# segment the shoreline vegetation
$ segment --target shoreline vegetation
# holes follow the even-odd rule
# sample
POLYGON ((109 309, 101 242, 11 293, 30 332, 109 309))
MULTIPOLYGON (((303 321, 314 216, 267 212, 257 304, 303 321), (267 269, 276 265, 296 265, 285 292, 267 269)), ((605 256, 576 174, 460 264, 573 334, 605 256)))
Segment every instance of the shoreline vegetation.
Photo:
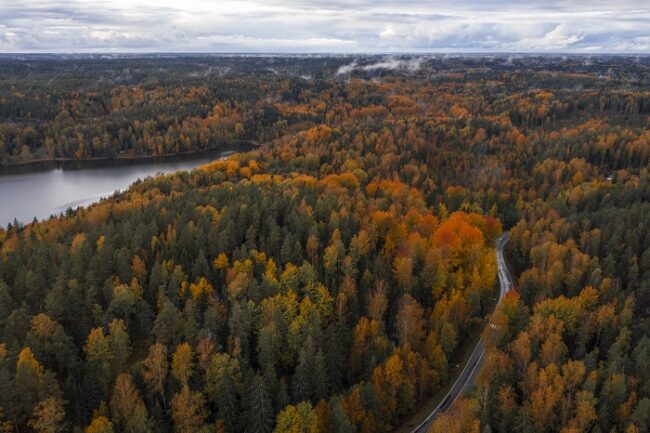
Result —
POLYGON ((236 143, 226 144, 204 149, 192 150, 174 153, 168 153, 156 155, 140 154, 119 154, 115 156, 97 157, 89 157, 80 159, 63 157, 49 158, 44 158, 32 160, 7 163, 0 163, 0 175, 15 173, 14 169, 19 169, 20 173, 35 171, 39 171, 39 166, 46 168, 57 166, 61 164, 78 164, 106 162, 156 161, 169 160, 186 156, 199 156, 204 154, 233 151, 231 152, 250 151, 263 145, 261 143, 250 141, 242 141, 236 143), (28 170, 32 168, 35 170, 28 170))

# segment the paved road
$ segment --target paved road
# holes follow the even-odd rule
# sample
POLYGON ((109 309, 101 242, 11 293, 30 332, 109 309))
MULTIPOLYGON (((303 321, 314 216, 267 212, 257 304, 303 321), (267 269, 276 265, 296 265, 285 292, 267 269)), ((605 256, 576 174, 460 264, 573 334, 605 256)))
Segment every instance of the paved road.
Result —
MULTIPOLYGON (((463 391, 467 387, 474 382, 482 364, 484 352, 484 345, 482 340, 479 340, 465 366, 455 382, 439 405, 416 427, 410 433, 426 433, 429 429, 433 421, 438 414, 447 410, 463 391)), ((513 286, 512 279, 504 257, 503 249, 509 238, 509 233, 507 232, 497 239, 495 248, 498 267, 498 275, 500 287, 499 302, 513 286)))

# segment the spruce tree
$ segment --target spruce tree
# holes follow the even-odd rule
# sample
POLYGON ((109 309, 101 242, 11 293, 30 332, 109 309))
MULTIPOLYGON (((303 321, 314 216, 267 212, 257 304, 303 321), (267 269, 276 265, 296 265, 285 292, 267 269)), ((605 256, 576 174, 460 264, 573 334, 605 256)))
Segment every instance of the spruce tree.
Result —
POLYGON ((342 406, 340 399, 338 397, 331 399, 329 406, 329 420, 330 426, 332 433, 352 433, 355 431, 354 426, 349 419, 345 411, 342 406))
POLYGON ((224 421, 228 431, 236 431, 236 423, 238 415, 238 411, 236 395, 235 385, 230 374, 225 374, 222 379, 220 392, 216 395, 217 416, 224 421))
POLYGON ((243 425, 245 433, 270 433, 273 428, 273 422, 274 414, 270 398, 263 378, 258 371, 252 379, 247 391, 246 398, 244 405, 246 409, 245 416, 243 419, 243 425))
POLYGON ((297 403, 303 401, 310 401, 314 396, 314 365, 315 357, 313 343, 311 337, 308 337, 304 345, 300 351, 299 358, 299 362, 292 380, 292 393, 293 401, 297 403))
POLYGON ((328 375, 325 357, 322 349, 319 349, 314 358, 313 373, 314 395, 315 401, 327 398, 329 389, 328 375))

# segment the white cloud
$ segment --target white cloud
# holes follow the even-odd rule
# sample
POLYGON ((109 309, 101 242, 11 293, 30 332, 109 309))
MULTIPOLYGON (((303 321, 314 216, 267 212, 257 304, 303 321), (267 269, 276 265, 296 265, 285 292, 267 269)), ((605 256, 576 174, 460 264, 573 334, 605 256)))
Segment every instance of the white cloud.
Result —
POLYGON ((638 0, 591 0, 588 5, 578 0, 535 0, 527 2, 508 0, 456 0, 452 3, 439 0, 223 0, 102 0, 15 0, 0 2, 0 52, 40 51, 101 51, 314 52, 338 51, 349 52, 482 51, 573 51, 580 52, 615 51, 649 53, 650 6, 638 0))
POLYGON ((582 40, 585 36, 570 32, 566 26, 560 24, 550 31, 546 33, 541 37, 525 38, 512 43, 507 43, 502 46, 508 50, 523 51, 561 51, 570 48, 582 40))

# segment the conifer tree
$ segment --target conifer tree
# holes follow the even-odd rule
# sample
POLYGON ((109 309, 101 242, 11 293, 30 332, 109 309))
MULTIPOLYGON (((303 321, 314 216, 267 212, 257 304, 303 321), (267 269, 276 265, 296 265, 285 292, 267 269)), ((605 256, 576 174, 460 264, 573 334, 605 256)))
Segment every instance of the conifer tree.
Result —
POLYGON ((245 433, 270 433, 273 428, 273 421, 274 415, 270 397, 268 394, 267 388, 262 375, 258 372, 251 380, 246 397, 244 401, 245 411, 243 419, 244 429, 245 433))
POLYGON ((292 396, 294 402, 309 401, 314 397, 314 373, 315 357, 313 343, 310 335, 301 350, 300 349, 298 364, 292 379, 292 396))

